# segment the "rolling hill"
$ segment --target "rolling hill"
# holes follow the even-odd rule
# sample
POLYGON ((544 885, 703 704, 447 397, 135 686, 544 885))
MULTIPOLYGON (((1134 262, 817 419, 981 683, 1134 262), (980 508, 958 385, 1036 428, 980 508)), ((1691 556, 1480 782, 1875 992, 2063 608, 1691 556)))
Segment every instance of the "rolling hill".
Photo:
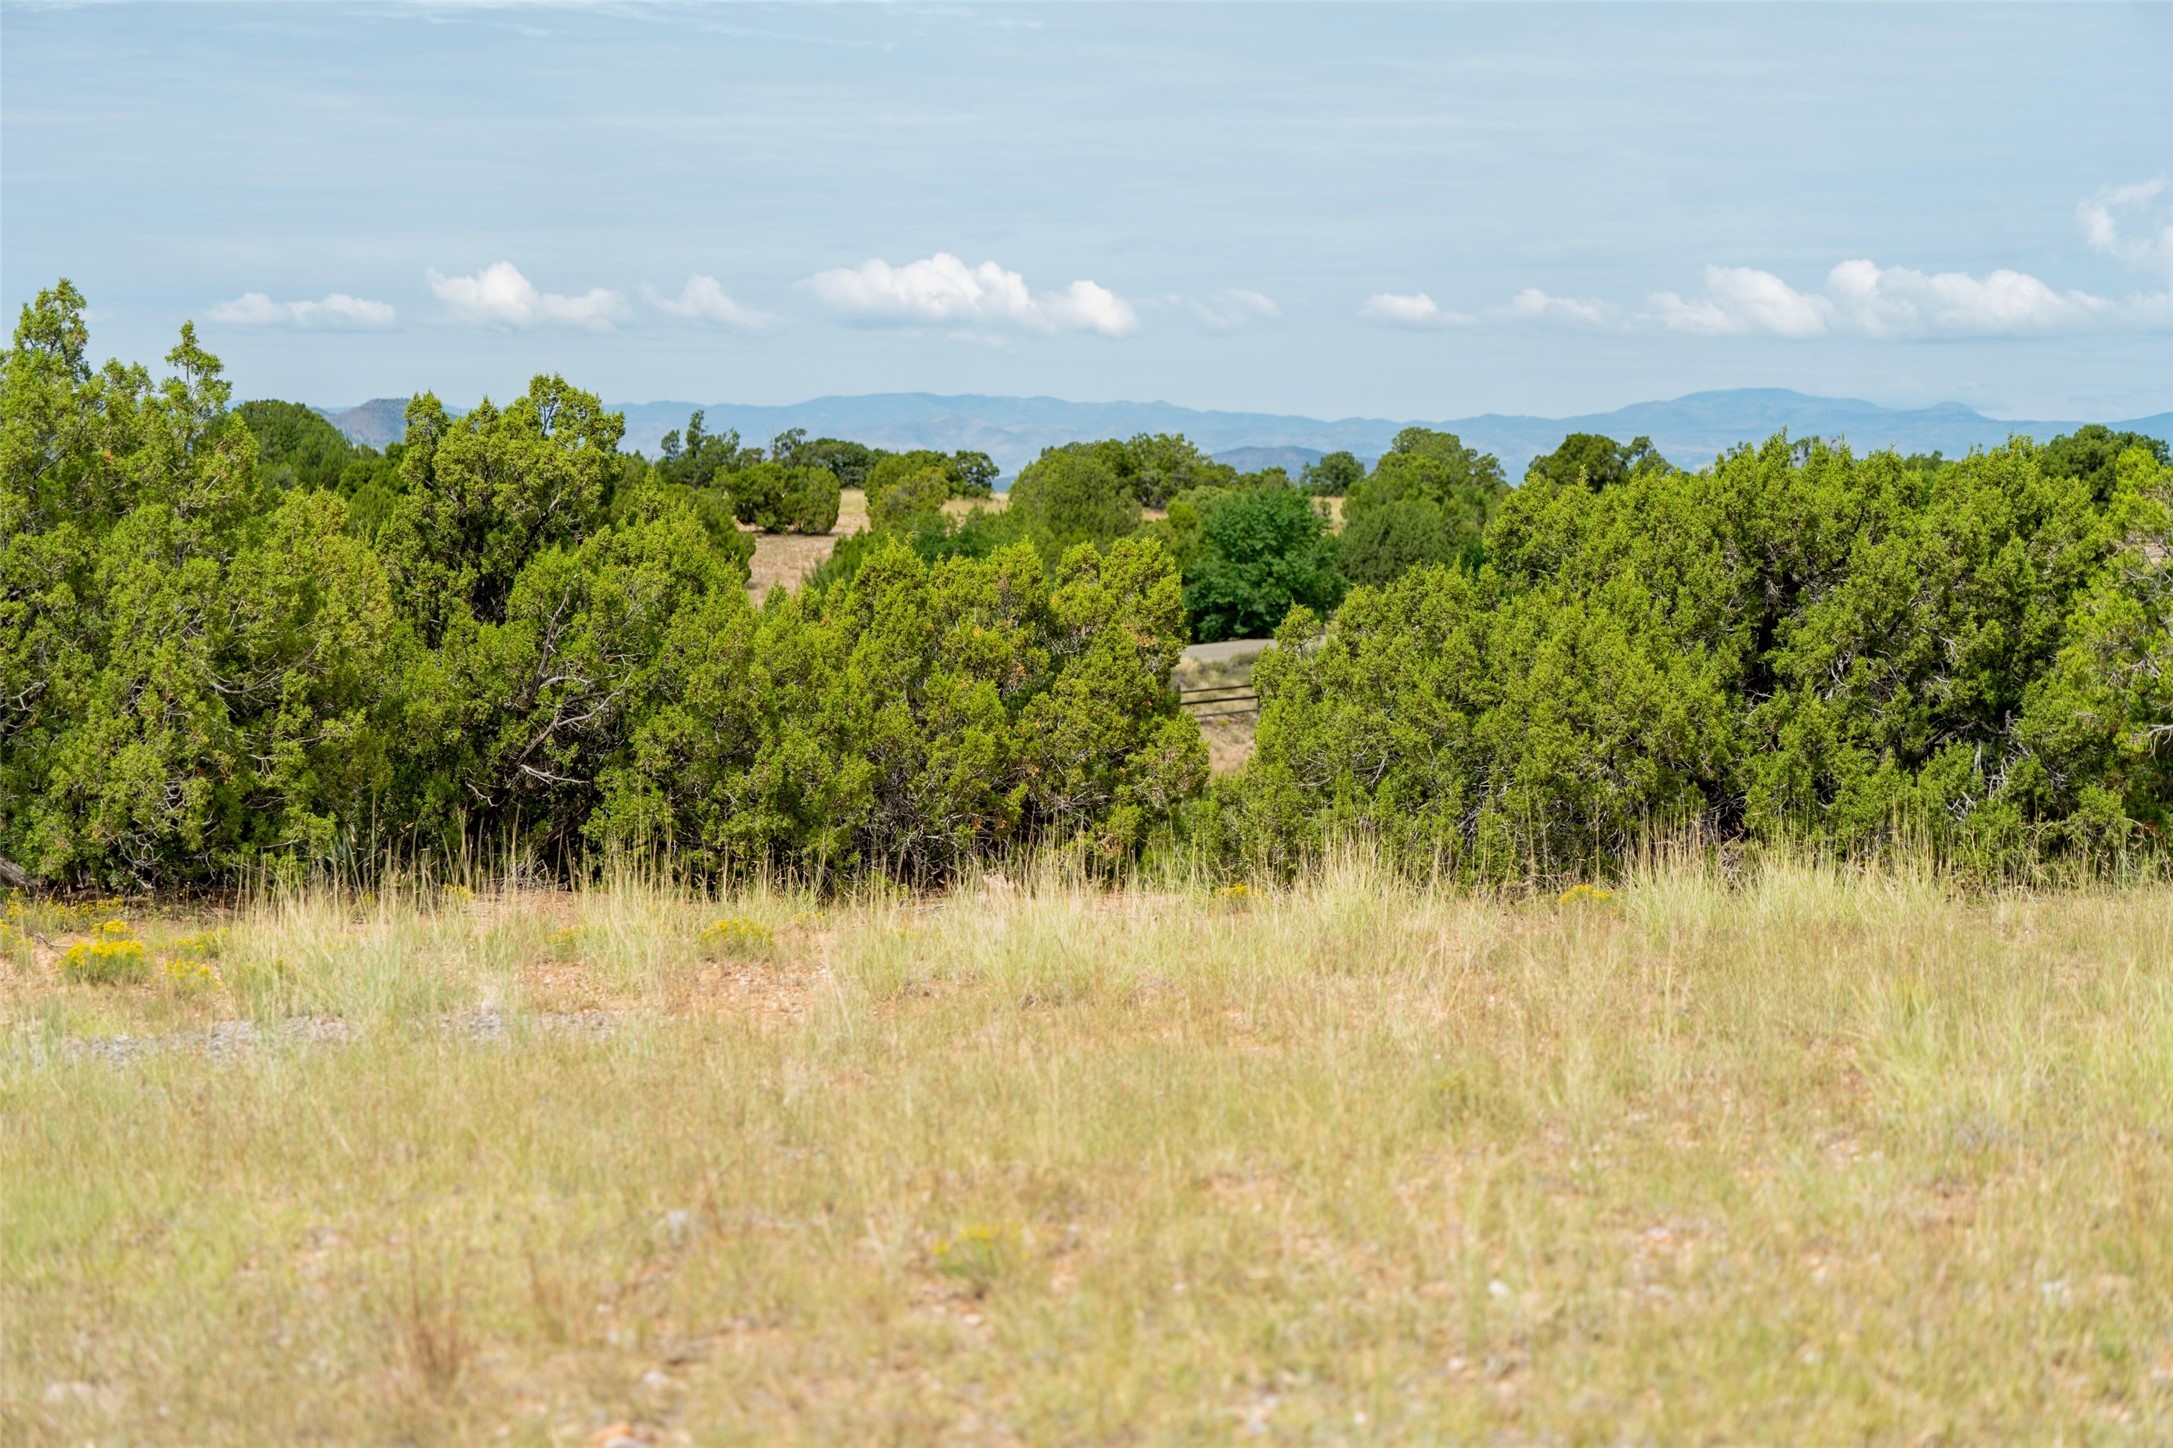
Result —
MULTIPOLYGON (((1199 410, 1158 402, 1079 403, 1055 398, 894 393, 820 398, 781 407, 671 401, 612 404, 626 413, 626 446, 654 454, 663 436, 701 406, 712 434, 734 428, 748 442, 763 443, 789 427, 890 448, 981 449, 1009 473, 1029 462, 1045 447, 1072 441, 1155 432, 1183 432, 1205 451, 1248 466, 1282 465, 1294 472, 1318 454, 1343 448, 1369 460, 1386 449, 1403 422, 1379 418, 1318 419, 1296 415, 1199 410)), ((1846 440, 1854 449, 1958 454, 2024 434, 2043 440, 2083 425, 2079 420, 1996 420, 1957 403, 1899 410, 1856 399, 1818 397, 1783 389, 1730 389, 1635 404, 1608 412, 1559 417, 1489 414, 1428 422, 1500 457, 1510 478, 1519 477, 1530 458, 1551 449, 1569 432, 1599 432, 1624 440, 1644 434, 1677 464, 1699 467, 1738 442, 1762 440, 1778 431, 1846 440)), ((357 442, 380 445, 399 436, 402 400, 380 399, 350 408, 318 409, 357 442)), ((2108 424, 2173 440, 2173 411, 2108 424)))

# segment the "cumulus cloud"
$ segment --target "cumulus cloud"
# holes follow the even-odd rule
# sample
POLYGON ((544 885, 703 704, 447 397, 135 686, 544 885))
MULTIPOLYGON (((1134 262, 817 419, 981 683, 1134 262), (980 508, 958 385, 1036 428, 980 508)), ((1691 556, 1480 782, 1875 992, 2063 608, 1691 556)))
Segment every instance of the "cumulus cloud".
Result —
POLYGON ((332 293, 321 299, 278 302, 261 292, 247 292, 238 298, 213 304, 205 314, 211 322, 237 326, 342 329, 385 329, 396 325, 396 311, 390 304, 358 298, 344 293, 332 293))
POLYGON ((2061 291, 2028 274, 2002 268, 1980 275, 1961 272, 1930 273, 1907 267, 1881 267, 1864 258, 1835 265, 1820 291, 1800 291, 1778 276, 1755 268, 1707 266, 1705 295, 1688 298, 1668 291, 1651 297, 1658 320, 1669 329, 1705 336, 1770 336, 1800 339, 1839 333, 1878 338, 1946 338, 2051 335, 2119 325, 2153 325, 2162 310, 2153 298, 2133 298, 2127 306, 2078 290, 2061 291))
POLYGON ((2078 205, 2078 217, 2091 248, 2134 265, 2162 269, 2173 274, 2173 199, 2153 206, 2168 189, 2168 181, 2162 178, 2127 185, 2106 187, 2078 205))
POLYGON ((1239 288, 1223 289, 1207 300, 1193 300, 1189 305, 1200 321, 1212 330, 1223 332, 1236 331, 1256 321, 1276 319, 1280 316, 1280 308, 1273 299, 1257 291, 1239 288))
POLYGON ((1527 288, 1515 294, 1504 310, 1508 316, 1525 319, 1563 321, 1594 325, 1604 324, 1609 319, 1604 305, 1574 298, 1553 296, 1538 288, 1527 288))
POLYGON ((646 289, 652 303, 668 314, 684 318, 713 322, 744 331, 760 331, 772 325, 778 320, 773 314, 739 304, 726 293, 716 278, 698 274, 690 277, 677 298, 659 295, 652 289, 646 289))
POLYGON ((524 327, 548 324, 560 324, 607 331, 627 311, 624 299, 618 293, 600 288, 575 296, 541 292, 510 262, 500 261, 471 276, 444 276, 433 270, 427 273, 433 293, 463 320, 497 326, 524 327))
POLYGON ((1428 294, 1422 292, 1411 294, 1375 293, 1361 307, 1361 315, 1374 320, 1402 326, 1427 327, 1464 325, 1477 320, 1470 315, 1441 309, 1428 294))
POLYGON ((874 258, 855 268, 835 268, 818 273, 807 281, 823 304, 842 314, 870 320, 929 323, 1005 325, 1046 333, 1072 329, 1122 337, 1138 328, 1137 311, 1123 298, 1091 280, 1076 280, 1061 291, 1033 291, 1021 274, 989 261, 970 267, 954 254, 940 253, 898 267, 874 258))
POLYGON ((1838 264, 1829 275, 1827 289, 1833 301, 1839 326, 1876 337, 2033 335, 2083 330, 2114 318, 2114 303, 2080 291, 2059 292, 2033 276, 2002 268, 1980 277, 1960 272, 1930 274, 1905 267, 1881 268, 1867 259, 1838 264))
POLYGON ((1834 307, 1826 298, 1797 291, 1775 274, 1751 268, 1709 266, 1705 267, 1706 296, 1689 300, 1673 292, 1655 294, 1652 301, 1663 324, 1670 329, 1708 336, 1772 335, 1795 338, 1819 336, 1829 329, 1834 307))

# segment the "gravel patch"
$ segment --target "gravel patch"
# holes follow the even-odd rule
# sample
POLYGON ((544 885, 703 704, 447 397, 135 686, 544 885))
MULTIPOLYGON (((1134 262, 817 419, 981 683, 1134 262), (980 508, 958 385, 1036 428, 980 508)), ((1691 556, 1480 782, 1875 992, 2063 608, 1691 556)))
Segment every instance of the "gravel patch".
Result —
MULTIPOLYGON (((120 1066, 156 1055, 178 1052, 200 1055, 211 1061, 224 1061, 263 1051, 344 1045, 359 1039, 363 1032, 355 1023, 339 1017, 305 1016, 264 1024, 246 1020, 225 1021, 203 1029, 139 1036, 68 1037, 52 1044, 32 1037, 30 1045, 34 1059, 56 1054, 61 1060, 97 1060, 120 1066)), ((530 1015, 508 1018, 495 1011, 477 1010, 445 1014, 397 1024, 432 1026, 467 1039, 484 1042, 510 1042, 517 1031, 600 1040, 614 1035, 622 1023, 622 1013, 598 1010, 530 1015)))

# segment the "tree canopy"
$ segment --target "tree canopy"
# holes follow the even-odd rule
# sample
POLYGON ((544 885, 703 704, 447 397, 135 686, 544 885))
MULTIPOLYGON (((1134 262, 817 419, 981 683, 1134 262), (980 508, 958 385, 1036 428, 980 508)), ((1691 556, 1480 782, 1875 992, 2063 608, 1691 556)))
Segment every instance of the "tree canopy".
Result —
POLYGON ((2057 857, 2100 858, 2163 837, 2173 785, 2162 740, 2173 735, 2172 471, 2146 446, 2122 452, 2102 503, 2091 482, 2046 467, 2060 453, 2021 441, 1925 472, 1897 458, 1774 439, 1695 474, 1652 468, 1595 490, 1584 467, 1568 482, 1542 471, 1499 503, 1480 568, 1417 567, 1383 588, 1358 588, 1331 622, 1295 614, 1256 677, 1264 700, 1256 759, 1227 799, 1235 846, 1271 858, 1356 828, 1377 835, 1402 857, 1481 877, 1608 870, 1653 838, 1688 829, 1719 839, 1793 840, 1858 853, 1904 839, 1927 841, 1969 867, 2000 873, 2057 857))
POLYGON ((26 307, 0 368, 0 858, 13 876, 56 887, 167 886, 333 864, 366 872, 388 856, 486 846, 558 870, 597 850, 663 846, 716 870, 774 866, 824 879, 885 871, 932 881, 977 856, 1036 844, 1076 851, 1101 867, 1132 858, 1204 784, 1205 752, 1166 681, 1185 634, 1179 576, 1152 539, 1119 537, 1045 561, 1031 543, 927 565, 886 535, 856 579, 757 608, 746 598, 748 539, 720 515, 719 493, 782 526, 834 524, 838 482, 826 467, 762 458, 702 431, 699 415, 657 466, 620 450, 623 420, 562 378, 539 375, 521 396, 454 416, 429 393, 413 399, 379 528, 351 529, 339 450, 291 405, 232 410, 219 364, 185 327, 162 380, 140 366, 90 367, 82 296, 65 281, 26 307), (267 470, 260 428, 283 461, 267 470))
POLYGON ((558 375, 457 414, 426 392, 409 401, 404 439, 381 452, 349 444, 306 407, 232 401, 219 364, 185 326, 164 371, 89 358, 84 298, 64 281, 25 307, 0 366, 0 872, 50 888, 150 888, 489 847, 545 871, 626 849, 665 851, 700 871, 772 868, 831 881, 873 872, 932 882, 1009 851, 1047 846, 1114 870, 1157 848, 1196 850, 1195 864, 1281 868, 1358 833, 1410 868, 1484 880, 1606 873, 1658 839, 1781 843, 1853 856, 1920 844, 1990 878, 2161 851, 2173 824, 2173 477, 2163 441, 2096 428, 1953 459, 1869 454, 1781 435, 1689 473, 1637 440, 1570 434, 1509 489, 1495 459, 1438 430, 1407 428, 1369 470, 1323 458, 1301 489, 1278 469, 1241 475, 1168 435, 1051 448, 1021 473, 1005 506, 948 506, 994 472, 979 453, 898 452, 789 432, 756 449, 692 416, 653 463, 623 448, 623 418, 558 375), (1269 634, 1253 760, 1208 792, 1201 741, 1168 682, 1184 642, 1269 634), (844 474, 862 479, 871 515, 798 592, 747 599, 752 529, 832 532, 844 474))

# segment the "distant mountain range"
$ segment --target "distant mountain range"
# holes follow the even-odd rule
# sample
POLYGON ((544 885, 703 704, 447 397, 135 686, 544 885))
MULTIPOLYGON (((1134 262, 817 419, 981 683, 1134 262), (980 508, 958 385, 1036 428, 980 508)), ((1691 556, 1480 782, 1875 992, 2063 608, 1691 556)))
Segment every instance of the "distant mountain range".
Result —
MULTIPOLYGON (((1404 422, 1372 418, 1324 420, 1292 415, 1197 410, 1158 402, 1076 403, 1053 398, 899 393, 823 398, 782 406, 656 402, 612 405, 626 414, 626 446, 655 455, 665 432, 684 427, 691 412, 702 406, 710 433, 736 429, 747 443, 763 444, 791 427, 888 448, 979 449, 1011 473, 1054 444, 1140 433, 1183 433, 1204 450, 1248 469, 1277 464, 1294 473, 1325 451, 1347 450, 1369 460, 1384 451, 1404 422)), ((1602 433, 1624 441, 1648 435, 1663 454, 1680 466, 1701 466, 1735 443, 1761 441, 1777 432, 1847 441, 1858 453, 1884 448, 1956 455, 2024 433, 2041 441, 2081 426, 2079 421, 1994 420, 1956 402, 1919 409, 1892 409, 1860 400, 1816 397, 1784 389, 1732 389, 1636 404, 1609 412, 1558 418, 1493 414, 1424 423, 1459 434, 1467 445, 1496 454, 1513 480, 1532 457, 1551 450, 1570 432, 1602 433)), ((354 441, 380 446, 401 436, 404 399, 378 399, 353 408, 318 409, 354 441)), ((2108 425, 2173 440, 2173 411, 2108 425)))
POLYGON ((406 398, 378 398, 353 407, 337 408, 318 407, 314 410, 331 422, 353 443, 381 448, 404 437, 406 398))

